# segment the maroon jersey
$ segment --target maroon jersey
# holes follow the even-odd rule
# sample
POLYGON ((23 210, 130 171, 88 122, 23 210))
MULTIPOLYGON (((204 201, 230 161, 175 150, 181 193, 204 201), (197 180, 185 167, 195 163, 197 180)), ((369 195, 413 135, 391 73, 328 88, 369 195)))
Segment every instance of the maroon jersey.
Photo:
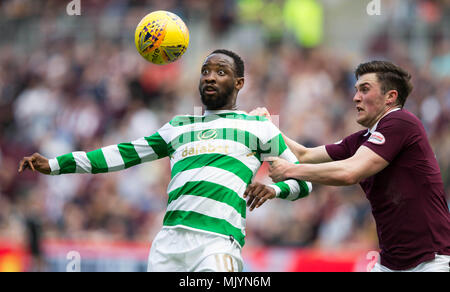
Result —
POLYGON ((381 253, 381 264, 393 270, 402 270, 412 268, 425 261, 434 259, 436 253, 450 256, 450 214, 445 196, 442 178, 437 161, 429 143, 423 126, 419 119, 406 110, 403 109, 391 112, 384 116, 373 129, 360 131, 349 136, 338 144, 326 145, 326 149, 332 160, 342 160, 353 156, 359 147, 363 145, 367 147, 389 162, 388 166, 378 173, 360 182, 361 186, 370 202, 376 223, 381 253))

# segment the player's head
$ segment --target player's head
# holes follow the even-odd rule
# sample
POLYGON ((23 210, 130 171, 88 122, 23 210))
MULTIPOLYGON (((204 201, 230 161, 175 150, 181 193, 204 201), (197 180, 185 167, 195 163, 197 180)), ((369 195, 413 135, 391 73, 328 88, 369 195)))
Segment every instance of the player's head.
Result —
POLYGON ((366 127, 372 127, 380 117, 390 109, 397 107, 403 107, 407 98, 411 92, 413 87, 411 83, 411 75, 401 68, 387 61, 371 61, 371 62, 360 64, 355 71, 355 76, 357 80, 355 87, 356 91, 353 101, 355 102, 358 113, 357 122, 366 127))
POLYGON ((244 64, 241 58, 235 53, 228 50, 220 49, 212 52, 205 60, 202 66, 199 87, 202 102, 209 110, 228 109, 234 108, 238 92, 244 86, 244 64))

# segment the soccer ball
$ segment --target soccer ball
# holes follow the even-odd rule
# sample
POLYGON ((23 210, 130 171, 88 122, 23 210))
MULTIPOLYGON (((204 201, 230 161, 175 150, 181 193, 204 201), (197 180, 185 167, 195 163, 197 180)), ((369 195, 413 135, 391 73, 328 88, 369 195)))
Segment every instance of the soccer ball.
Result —
POLYGON ((139 23, 135 32, 135 44, 138 51, 146 60, 159 65, 167 64, 175 61, 181 57, 185 52, 189 43, 189 32, 184 22, 176 14, 166 11, 156 11, 146 15, 139 23))

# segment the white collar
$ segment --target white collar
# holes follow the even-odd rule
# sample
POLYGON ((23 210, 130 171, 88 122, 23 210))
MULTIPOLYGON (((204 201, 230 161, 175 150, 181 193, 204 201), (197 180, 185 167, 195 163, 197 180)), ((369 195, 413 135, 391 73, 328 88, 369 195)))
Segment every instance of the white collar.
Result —
POLYGON ((391 113, 395 111, 401 110, 402 109, 398 107, 390 110, 381 117, 375 124, 372 128, 368 129, 366 134, 363 136, 367 136, 370 132, 370 134, 374 133, 376 129, 379 122, 382 118, 391 113))
POLYGON ((204 115, 215 115, 227 113, 245 114, 247 114, 246 112, 237 110, 205 110, 204 115))

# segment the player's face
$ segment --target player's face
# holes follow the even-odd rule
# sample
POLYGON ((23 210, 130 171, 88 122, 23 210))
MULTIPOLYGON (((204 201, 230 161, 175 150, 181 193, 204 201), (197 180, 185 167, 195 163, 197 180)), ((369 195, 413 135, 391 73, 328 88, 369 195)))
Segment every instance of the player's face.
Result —
POLYGON ((387 108, 386 103, 386 97, 383 93, 381 89, 381 85, 378 80, 376 73, 370 73, 360 76, 355 86, 356 90, 356 93, 353 99, 356 105, 357 115, 357 122, 361 125, 367 128, 373 127, 378 120, 378 119, 382 117, 386 111, 387 108))
POLYGON ((234 60, 229 56, 222 54, 213 54, 207 57, 201 69, 201 75, 199 85, 199 90, 203 104, 206 105, 207 109, 214 110, 232 108, 234 104, 238 89, 236 86, 236 78, 234 72, 234 60))

